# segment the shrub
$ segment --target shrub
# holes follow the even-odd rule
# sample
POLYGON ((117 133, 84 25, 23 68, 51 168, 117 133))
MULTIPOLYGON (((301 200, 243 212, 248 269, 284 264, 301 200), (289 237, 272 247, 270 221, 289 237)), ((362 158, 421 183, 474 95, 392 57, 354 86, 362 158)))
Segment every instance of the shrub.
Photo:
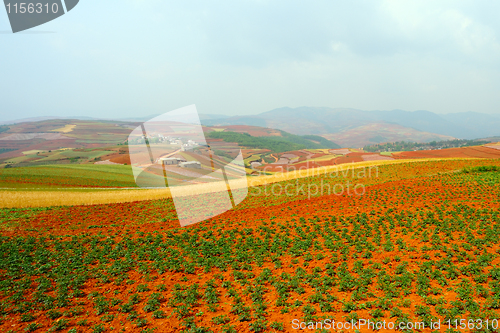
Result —
POLYGON ((249 324, 249 330, 253 332, 264 332, 267 328, 267 327, 264 321, 260 320, 257 320, 249 324))
POLYGON ((38 323, 32 323, 28 324, 28 325, 25 330, 28 332, 33 332, 37 330, 42 327, 42 325, 38 323))
POLYGON ((150 290, 146 284, 142 284, 137 286, 137 291, 140 292, 146 292, 150 290))
POLYGON ((61 319, 57 321, 56 321, 52 327, 54 330, 58 331, 66 329, 69 322, 69 320, 65 319, 61 319))
POLYGON ((146 326, 148 322, 147 321, 145 318, 137 318, 136 322, 135 323, 137 327, 142 327, 146 326))
POLYGON ((352 302, 346 302, 343 304, 342 311, 346 312, 350 312, 355 310, 356 309, 356 305, 352 302))
POLYGON ((101 319, 103 322, 111 322, 114 318, 115 316, 111 314, 109 314, 102 316, 101 319))
POLYGON ((374 319, 380 318, 384 316, 384 311, 381 309, 373 309, 375 310, 371 311, 370 315, 374 318, 376 318, 374 319))
POLYGON ((234 327, 234 326, 227 324, 225 325, 224 325, 221 332, 224 333, 237 333, 237 331, 234 327))
POLYGON ((226 315, 219 315, 221 316, 217 316, 213 318, 212 317, 212 322, 217 325, 224 324, 228 323, 230 320, 226 315))
POLYGON ((308 305, 304 306, 302 310, 304 314, 311 315, 315 314, 316 313, 316 309, 312 306, 311 305, 308 305))
POLYGON ((76 325, 77 324, 79 326, 87 326, 88 324, 88 323, 87 319, 84 319, 82 320, 77 321, 76 325))
POLYGON ((21 317, 21 322, 30 322, 34 320, 35 318, 36 317, 31 314, 32 313, 28 313, 26 314, 22 314, 21 317))
POLYGON ((95 333, 100 333, 105 332, 106 329, 104 328, 103 324, 97 324, 99 325, 95 325, 92 329, 92 332, 95 333))
POLYGON ((47 312, 47 316, 51 319, 54 320, 62 316, 62 313, 56 310, 51 310, 47 312))
POLYGON ((284 327, 283 323, 277 322, 272 322, 270 325, 270 327, 276 330, 280 331, 284 331, 284 327))
POLYGON ((153 312, 153 317, 157 319, 166 318, 166 313, 165 315, 164 311, 160 310, 157 310, 153 312))

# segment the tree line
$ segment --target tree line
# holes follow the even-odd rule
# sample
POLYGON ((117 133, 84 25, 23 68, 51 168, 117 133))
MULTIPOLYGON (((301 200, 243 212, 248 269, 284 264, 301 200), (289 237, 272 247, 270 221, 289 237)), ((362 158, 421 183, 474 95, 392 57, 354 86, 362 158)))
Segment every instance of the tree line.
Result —
POLYGON ((426 143, 420 143, 408 141, 404 141, 371 145, 365 146, 364 150, 368 152, 378 152, 401 151, 426 150, 438 149, 453 148, 461 147, 482 145, 491 142, 486 140, 468 140, 456 139, 454 140, 437 141, 433 141, 426 143))

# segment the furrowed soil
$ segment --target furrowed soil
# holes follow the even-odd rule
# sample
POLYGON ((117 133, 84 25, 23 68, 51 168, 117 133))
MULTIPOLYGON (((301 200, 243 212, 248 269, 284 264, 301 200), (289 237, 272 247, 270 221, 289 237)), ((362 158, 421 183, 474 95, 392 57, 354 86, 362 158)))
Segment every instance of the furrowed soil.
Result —
MULTIPOLYGON (((378 167, 376 176, 360 172, 320 175, 250 188, 248 198, 235 209, 198 224, 180 229, 171 199, 104 205, 0 210, 0 296, 1 330, 14 332, 55 330, 77 332, 129 331, 134 332, 294 332, 293 320, 319 322, 327 318, 343 321, 363 319, 389 323, 422 322, 427 326, 420 331, 431 332, 428 323, 438 320, 482 319, 491 321, 500 317, 500 183, 499 160, 462 160, 386 165, 378 167), (280 193, 277 184, 289 191, 280 193)), ((449 327, 442 324, 441 332, 449 327)))

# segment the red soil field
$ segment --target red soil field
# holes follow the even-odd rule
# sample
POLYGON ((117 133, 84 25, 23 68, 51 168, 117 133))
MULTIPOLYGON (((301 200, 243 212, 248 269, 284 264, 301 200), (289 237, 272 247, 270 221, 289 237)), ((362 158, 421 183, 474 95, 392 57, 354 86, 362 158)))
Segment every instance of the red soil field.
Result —
POLYGON ((343 156, 339 157, 335 159, 335 164, 338 164, 362 162, 363 160, 362 156, 367 154, 366 153, 352 152, 350 152, 350 153, 343 156))
POLYGON ((115 154, 109 155, 101 159, 105 160, 109 160, 108 159, 112 162, 121 164, 125 164, 130 165, 131 163, 129 154, 120 154, 119 153, 115 154))
POLYGON ((285 152, 288 153, 303 157, 306 156, 310 155, 310 152, 305 151, 301 150, 297 150, 293 151, 285 152))
POLYGON ((365 154, 361 156, 364 161, 370 161, 387 160, 393 160, 394 158, 387 156, 385 156, 377 154, 365 154))
POLYGON ((500 315, 495 299, 500 285, 498 233, 500 229, 500 209, 498 175, 492 172, 460 173, 461 168, 482 165, 500 165, 500 160, 428 162, 380 167, 377 177, 367 178, 323 176, 300 180, 305 187, 328 180, 330 185, 366 184, 362 195, 354 191, 308 198, 306 193, 291 197, 284 194, 268 195, 265 187, 253 188, 244 203, 233 210, 186 228, 179 228, 170 200, 80 207, 60 207, 42 211, 16 211, 17 217, 1 229, 2 260, 1 281, 4 316, 0 329, 23 331, 34 321, 45 331, 65 320, 66 329, 96 331, 96 327, 135 332, 155 328, 160 332, 178 332, 195 328, 201 332, 270 332, 277 331, 294 332, 291 320, 320 321, 322 316, 344 322, 359 318, 392 322, 397 320, 424 321, 451 316, 467 319, 475 313, 485 319, 500 315), (73 263, 87 268, 67 277, 87 276, 80 288, 72 284, 64 289, 65 278, 56 272, 73 263), (155 316, 152 308, 156 308, 167 316, 155 316))

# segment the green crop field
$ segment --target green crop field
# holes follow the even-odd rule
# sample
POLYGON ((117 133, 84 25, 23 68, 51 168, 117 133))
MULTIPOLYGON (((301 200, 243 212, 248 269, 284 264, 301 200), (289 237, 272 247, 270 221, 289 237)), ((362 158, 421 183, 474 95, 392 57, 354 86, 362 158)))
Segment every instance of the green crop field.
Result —
POLYGON ((131 168, 130 166, 116 165, 105 165, 84 164, 80 165, 54 165, 27 167, 0 169, 0 188, 38 188, 59 186, 62 187, 77 187, 81 186, 94 187, 136 187, 131 168))

